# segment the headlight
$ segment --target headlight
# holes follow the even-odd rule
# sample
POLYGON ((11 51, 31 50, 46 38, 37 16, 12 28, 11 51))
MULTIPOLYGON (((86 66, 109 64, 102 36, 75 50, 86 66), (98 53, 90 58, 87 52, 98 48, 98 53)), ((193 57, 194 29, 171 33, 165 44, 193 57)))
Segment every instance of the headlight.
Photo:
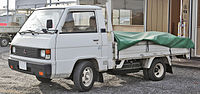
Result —
POLYGON ((47 49, 48 50, 40 50, 40 56, 45 59, 49 59, 47 60, 51 59, 51 50, 47 49))
POLYGON ((40 55, 41 57, 45 58, 45 50, 41 50, 40 55))
POLYGON ((16 53, 16 48, 14 47, 12 47, 11 51, 13 52, 11 53, 16 53))

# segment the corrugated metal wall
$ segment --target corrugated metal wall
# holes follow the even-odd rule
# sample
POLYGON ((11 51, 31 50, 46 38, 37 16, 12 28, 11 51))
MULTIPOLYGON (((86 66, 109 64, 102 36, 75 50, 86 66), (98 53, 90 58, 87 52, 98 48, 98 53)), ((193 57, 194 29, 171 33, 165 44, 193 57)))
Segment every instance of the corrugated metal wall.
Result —
POLYGON ((148 0, 148 6, 147 21, 147 31, 157 31, 164 32, 168 32, 168 8, 169 10, 168 5, 168 0, 148 0))

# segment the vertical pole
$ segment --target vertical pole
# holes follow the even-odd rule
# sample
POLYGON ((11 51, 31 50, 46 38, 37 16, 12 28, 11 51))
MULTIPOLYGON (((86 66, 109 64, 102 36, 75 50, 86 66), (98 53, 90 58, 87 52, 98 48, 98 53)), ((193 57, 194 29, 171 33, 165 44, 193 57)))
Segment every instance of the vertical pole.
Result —
POLYGON ((144 11, 144 32, 147 32, 147 16, 148 10, 147 12, 148 4, 148 0, 145 0, 144 3, 144 8, 145 6, 144 11))
POLYGON ((50 0, 50 5, 51 7, 52 0, 50 0))
MULTIPOLYGON (((195 38, 194 41, 195 39, 195 44, 197 44, 198 40, 198 30, 197 25, 198 27, 198 20, 197 22, 198 18, 198 13, 200 10, 199 11, 198 6, 200 6, 199 4, 199 0, 196 0, 196 5, 195 3, 196 9, 195 13, 196 11, 195 18, 195 27, 194 25, 195 30, 194 28, 195 31, 194 36, 195 34, 195 38)), ((195 45, 195 56, 197 56, 197 51, 198 45, 195 45)), ((193 21, 194 21, 194 20, 193 19, 193 21)))
MULTIPOLYGON (((189 34, 188 34, 190 39, 192 39, 192 22, 193 24, 192 18, 193 14, 192 16, 193 10, 193 0, 190 0, 190 11, 189 24, 189 34)), ((192 55, 192 49, 190 49, 190 54, 189 59, 191 59, 192 55)))
POLYGON ((188 34, 190 39, 192 39, 192 18, 193 14, 192 16, 193 10, 193 0, 190 0, 190 11, 189 24, 189 34, 188 34))
POLYGON ((111 1, 112 0, 108 0, 108 2, 106 4, 107 18, 108 31, 110 32, 113 31, 112 24, 112 15, 111 17, 112 13, 112 9, 111 4, 112 6, 111 1))
POLYGON ((76 1, 77 5, 80 5, 80 0, 78 0, 76 1))
POLYGON ((182 23, 183 25, 182 19, 183 15, 182 17, 183 11, 182 12, 183 8, 183 0, 181 0, 180 11, 180 25, 179 26, 180 30, 179 28, 180 32, 179 30, 180 35, 179 33, 180 37, 182 37, 182 23))
POLYGON ((9 18, 9 0, 7 0, 7 24, 8 26, 9 18))
POLYGON ((168 0, 168 32, 169 34, 171 30, 170 29, 171 17, 171 10, 170 12, 171 6, 171 0, 168 0))

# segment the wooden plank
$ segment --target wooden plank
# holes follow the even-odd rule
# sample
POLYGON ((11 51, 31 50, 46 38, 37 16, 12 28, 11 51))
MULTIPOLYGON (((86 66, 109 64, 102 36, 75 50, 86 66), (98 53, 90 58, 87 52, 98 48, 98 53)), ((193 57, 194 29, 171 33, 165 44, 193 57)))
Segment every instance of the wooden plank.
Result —
POLYGON ((157 31, 158 31, 162 32, 163 28, 163 19, 162 21, 163 17, 163 8, 162 3, 163 5, 163 0, 158 0, 158 14, 157 19, 158 17, 157 24, 157 31))
POLYGON ((168 32, 168 0, 163 0, 163 4, 162 2, 163 8, 163 32, 168 32))
POLYGON ((157 31, 157 20, 158 10, 157 12, 158 8, 158 0, 153 0, 152 4, 153 2, 152 7, 152 31, 157 31))
POLYGON ((147 31, 151 31, 152 29, 152 0, 148 0, 148 4, 147 15, 147 31))

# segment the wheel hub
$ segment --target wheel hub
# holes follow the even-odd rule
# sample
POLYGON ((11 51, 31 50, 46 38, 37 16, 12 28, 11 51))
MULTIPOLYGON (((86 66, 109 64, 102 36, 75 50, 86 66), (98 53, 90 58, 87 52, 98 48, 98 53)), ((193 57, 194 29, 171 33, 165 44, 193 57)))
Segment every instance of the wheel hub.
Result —
POLYGON ((163 73, 164 75, 164 66, 160 63, 159 63, 155 65, 154 70, 154 75, 159 78, 162 77, 163 73))
POLYGON ((83 71, 82 78, 82 82, 85 86, 89 86, 92 82, 93 76, 93 72, 91 68, 89 67, 85 68, 83 71))
POLYGON ((1 42, 3 46, 4 44, 4 46, 8 44, 8 41, 5 39, 4 38, 1 42))

